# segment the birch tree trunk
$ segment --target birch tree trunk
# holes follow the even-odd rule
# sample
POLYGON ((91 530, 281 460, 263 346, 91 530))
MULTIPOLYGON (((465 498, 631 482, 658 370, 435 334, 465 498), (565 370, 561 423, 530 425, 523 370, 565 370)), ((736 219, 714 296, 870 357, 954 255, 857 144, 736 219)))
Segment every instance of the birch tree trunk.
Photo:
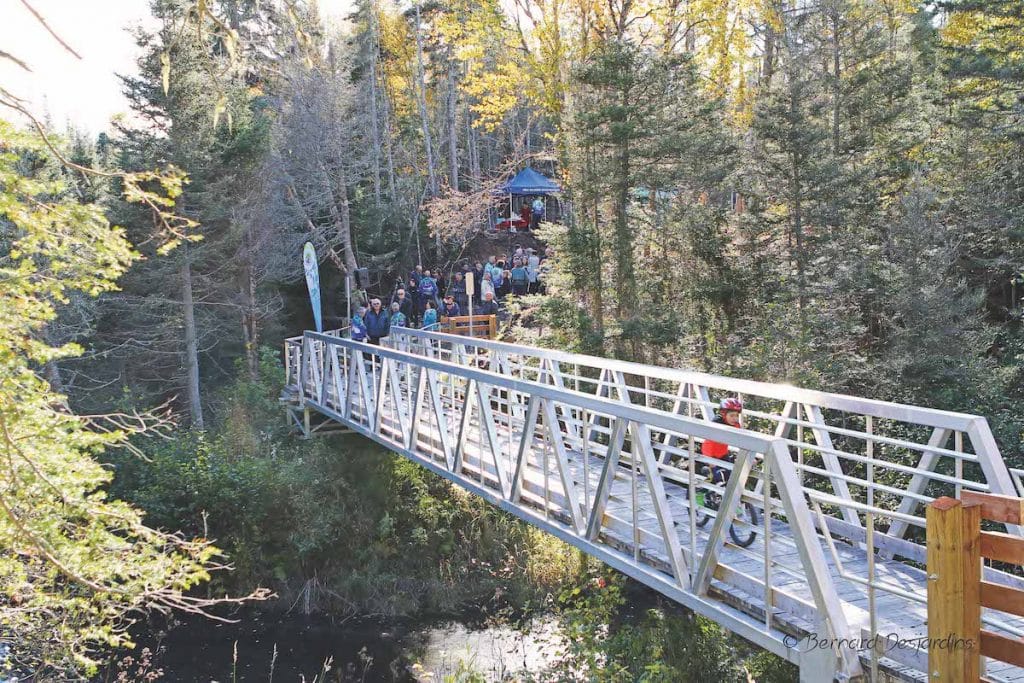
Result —
POLYGON ((180 269, 181 279, 185 343, 185 362, 187 370, 187 395, 193 429, 204 430, 204 424, 200 393, 200 386, 197 330, 196 328, 191 269, 187 246, 184 246, 185 256, 180 269))
POLYGON ((371 104, 372 152, 372 177, 375 207, 379 208, 381 204, 381 169, 380 160, 381 144, 378 108, 378 97, 377 74, 379 51, 376 24, 376 7, 372 2, 370 8, 371 54, 370 74, 369 72, 371 104))
POLYGON ((376 77, 376 54, 370 73, 371 94, 371 122, 373 143, 372 144, 372 178, 375 207, 379 208, 381 204, 381 176, 380 151, 382 146, 380 137, 376 77))
POLYGON ((348 274, 353 273, 358 266, 352 241, 350 206, 347 190, 347 177, 344 167, 340 165, 336 169, 340 176, 337 183, 332 183, 326 169, 321 160, 320 167, 321 180, 326 196, 331 198, 327 203, 339 242, 342 246, 342 254, 344 267, 348 274))
POLYGON ((425 80, 425 70, 423 56, 423 43, 421 29, 421 19, 420 6, 418 0, 415 4, 415 33, 417 60, 417 100, 421 119, 428 174, 428 189, 431 196, 436 196, 438 192, 437 174, 433 151, 433 146, 428 113, 425 96, 426 91, 425 80))
POLYGON ((44 375, 51 388, 55 393, 64 394, 64 387, 57 362, 51 359, 44 364, 44 375))
POLYGON ((454 54, 449 49, 448 62, 448 94, 446 114, 447 120, 449 155, 449 182, 452 189, 458 192, 459 186, 458 137, 457 130, 457 92, 454 54))
POLYGON ((467 102, 465 110, 467 149, 469 161, 470 187, 474 189, 478 187, 482 176, 478 142, 478 134, 474 127, 469 103, 467 102))
POLYGON ((388 192, 389 200, 393 203, 397 202, 396 185, 396 180, 393 147, 392 140, 393 136, 391 122, 391 110, 390 101, 386 91, 382 93, 383 114, 384 120, 384 146, 387 169, 388 185, 388 192))
MULTIPOLYGON (((438 195, 438 185, 437 172, 434 159, 429 117, 426 102, 425 70, 423 56, 423 43, 421 29, 421 17, 419 0, 415 1, 415 34, 417 58, 417 98, 421 119, 428 173, 427 196, 433 197, 438 195)), ((440 233, 435 233, 435 245, 436 255, 440 258, 442 250, 442 245, 440 233)))
POLYGON ((254 381, 258 379, 259 375, 258 338, 258 317, 256 301, 256 277, 254 271, 254 238, 251 226, 247 226, 245 231, 244 264, 240 286, 240 292, 243 303, 241 318, 244 345, 247 366, 250 378, 254 381))
MULTIPOLYGON (((60 368, 56 360, 52 359, 43 364, 43 373, 53 392, 61 395, 65 394, 65 389, 60 372, 60 368)), ((47 344, 56 347, 61 345, 53 330, 52 326, 47 326, 43 332, 43 337, 47 344)))
POLYGON ((352 239, 350 204, 347 189, 347 174, 344 166, 339 166, 340 177, 335 190, 334 203, 340 216, 339 233, 343 240, 344 260, 346 267, 350 273, 354 272, 358 266, 352 239))
POLYGON ((762 89, 766 89, 770 87, 772 78, 774 73, 774 66, 776 42, 776 36, 775 29, 770 19, 766 24, 765 31, 765 41, 764 52, 762 60, 761 77, 761 85, 762 89))

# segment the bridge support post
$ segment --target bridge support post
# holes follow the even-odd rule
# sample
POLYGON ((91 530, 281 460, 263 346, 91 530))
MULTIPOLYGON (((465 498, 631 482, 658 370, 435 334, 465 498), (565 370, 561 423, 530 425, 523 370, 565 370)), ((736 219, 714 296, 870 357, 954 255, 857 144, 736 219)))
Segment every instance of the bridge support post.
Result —
MULTIPOLYGON (((771 465, 777 489, 793 534, 812 594, 822 618, 816 628, 818 639, 835 639, 835 653, 831 647, 824 649, 828 654, 832 673, 825 677, 804 677, 804 666, 801 662, 801 680, 813 680, 830 681, 838 677, 848 680, 863 673, 856 650, 851 641, 854 631, 848 624, 820 544, 788 447, 779 440, 764 457, 773 459, 771 465)), ((824 656, 819 653, 808 653, 807 671, 818 673, 817 666, 824 666, 824 656)), ((804 643, 805 648, 814 644, 812 640, 804 643)))
POLYGON ((749 451, 740 450, 737 454, 722 497, 712 528, 692 586, 693 591, 698 595, 706 595, 714 572, 718 564, 720 553, 724 545, 728 526, 732 523, 733 513, 741 503, 741 498, 753 465, 754 457, 749 451))
POLYGON ((852 680, 841 671, 840 660, 833 646, 827 641, 829 630, 827 624, 822 620, 815 631, 823 636, 819 639, 806 638, 799 644, 799 683, 825 683, 835 681, 847 681, 852 680))

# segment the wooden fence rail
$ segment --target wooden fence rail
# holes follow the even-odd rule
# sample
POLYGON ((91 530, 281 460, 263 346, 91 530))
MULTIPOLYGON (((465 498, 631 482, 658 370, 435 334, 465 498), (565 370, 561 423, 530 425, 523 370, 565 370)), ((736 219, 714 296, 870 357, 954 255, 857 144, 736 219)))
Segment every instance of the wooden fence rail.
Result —
POLYGON ((1024 567, 1024 539, 1005 533, 981 530, 981 519, 1011 525, 1020 525, 1024 520, 1024 499, 969 491, 964 491, 960 500, 944 497, 930 503, 927 512, 928 634, 930 680, 956 682, 985 680, 981 657, 987 657, 1018 666, 1024 666, 1024 640, 981 628, 982 607, 1018 616, 1024 616, 1024 590, 982 580, 982 560, 986 559, 1024 567))
POLYGON ((465 336, 471 336, 479 338, 492 339, 497 338, 497 319, 495 315, 475 315, 471 316, 463 316, 443 317, 440 321, 440 332, 465 336))

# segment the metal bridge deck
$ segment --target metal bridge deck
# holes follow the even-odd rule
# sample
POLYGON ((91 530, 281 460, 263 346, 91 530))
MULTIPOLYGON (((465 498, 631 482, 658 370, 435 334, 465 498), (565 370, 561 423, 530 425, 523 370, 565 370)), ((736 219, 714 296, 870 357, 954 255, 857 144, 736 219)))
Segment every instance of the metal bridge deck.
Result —
MULTIPOLYGON (((923 547, 891 533, 894 519, 913 524, 913 515, 898 512, 899 499, 872 477, 861 481, 840 470, 848 487, 838 487, 826 460, 818 467, 801 454, 796 463, 789 459, 790 448, 737 440, 737 463, 724 494, 728 510, 741 498, 761 508, 757 539, 749 548, 739 548, 727 538, 724 518, 699 529, 691 523, 690 486, 713 488, 695 471, 690 452, 708 423, 673 411, 634 407, 637 379, 610 365, 604 382, 591 376, 592 392, 570 391, 551 360, 531 364, 525 357, 516 362, 502 345, 410 331, 392 351, 311 333, 287 349, 294 419, 309 432, 298 410, 312 409, 329 420, 373 439, 589 553, 754 642, 800 665, 804 680, 822 680, 823 671, 842 677, 883 673, 900 680, 927 680, 926 582, 923 547), (880 493, 890 494, 889 531, 875 531, 876 521, 887 513, 877 502, 880 493), (871 506, 848 491, 862 482, 871 506), (840 493, 846 493, 856 514, 844 513, 840 493), (814 643, 845 638, 847 642, 816 649, 814 643), (524 369, 533 367, 534 383, 524 378, 524 369), (773 511, 766 526, 764 509, 773 511)), ((816 442, 842 454, 849 445, 827 440, 824 433, 850 430, 812 421, 806 426, 816 442)), ((997 488, 971 480, 961 465, 935 477, 956 487, 997 488)), ((992 661, 986 671, 989 680, 1024 681, 1024 670, 992 661)), ((994 612, 988 624, 1012 634, 1024 633, 1024 620, 994 612)), ((691 416, 708 393, 683 382, 671 396, 692 397, 691 416)), ((1017 577, 989 571, 989 580, 1023 584, 1017 577)), ((779 420, 800 422, 800 411, 782 409, 779 420)), ((715 440, 727 441, 733 431, 716 427, 715 440)), ((659 391, 644 382, 647 405, 659 391)), ((822 413, 807 409, 808 418, 822 413)), ((957 438, 959 452, 968 455, 957 438)))

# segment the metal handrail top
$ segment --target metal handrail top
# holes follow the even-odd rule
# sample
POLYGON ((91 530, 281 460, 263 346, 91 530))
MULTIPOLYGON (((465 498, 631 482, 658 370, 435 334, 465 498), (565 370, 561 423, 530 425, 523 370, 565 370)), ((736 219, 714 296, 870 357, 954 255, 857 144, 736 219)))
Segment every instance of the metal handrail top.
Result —
POLYGON ((787 449, 782 439, 743 429, 720 425, 706 420, 668 413, 636 404, 630 404, 529 380, 515 378, 481 369, 400 351, 384 346, 377 346, 306 330, 303 337, 342 347, 368 355, 375 355, 409 364, 449 373, 482 383, 579 407, 601 414, 612 416, 659 429, 722 442, 737 448, 757 453, 765 453, 774 449, 787 449))
POLYGON ((509 353, 517 353, 560 362, 568 362, 641 376, 647 376, 712 387, 734 392, 779 400, 813 404, 829 408, 927 426, 948 428, 965 431, 974 423, 986 420, 982 416, 871 399, 801 388, 789 385, 734 378, 684 369, 663 367, 563 351, 460 336, 402 327, 400 334, 456 343, 509 353))

